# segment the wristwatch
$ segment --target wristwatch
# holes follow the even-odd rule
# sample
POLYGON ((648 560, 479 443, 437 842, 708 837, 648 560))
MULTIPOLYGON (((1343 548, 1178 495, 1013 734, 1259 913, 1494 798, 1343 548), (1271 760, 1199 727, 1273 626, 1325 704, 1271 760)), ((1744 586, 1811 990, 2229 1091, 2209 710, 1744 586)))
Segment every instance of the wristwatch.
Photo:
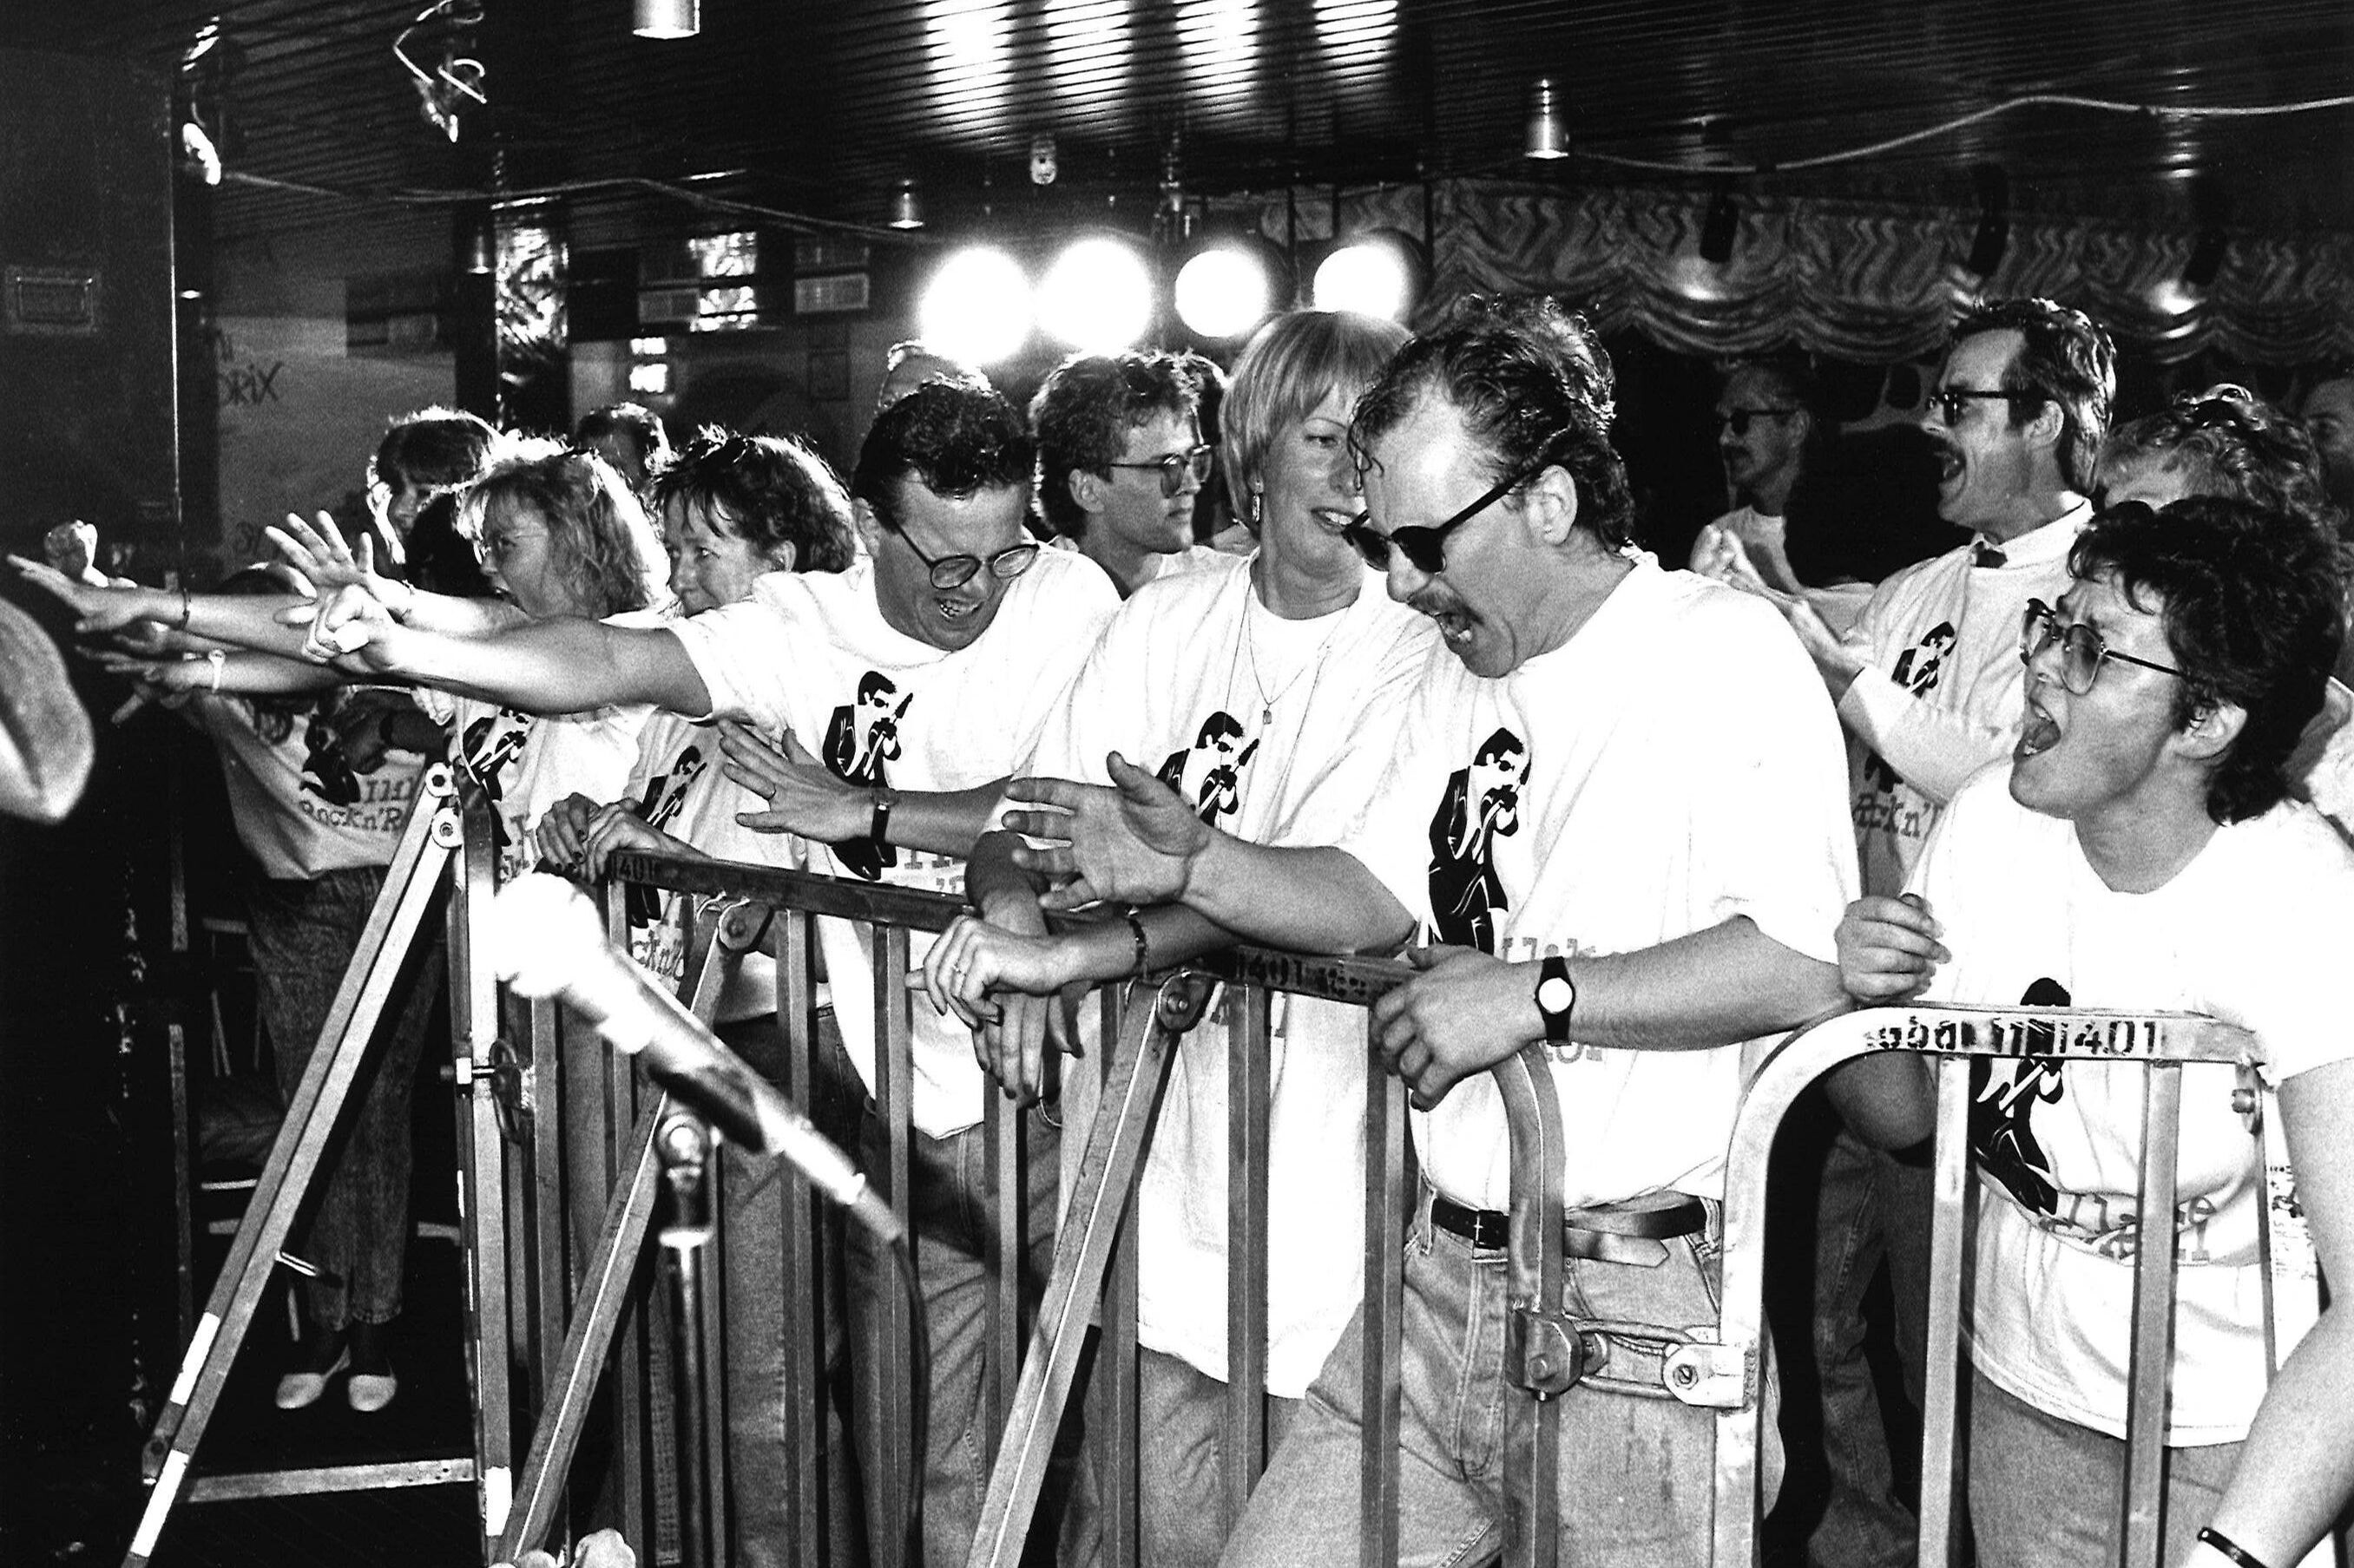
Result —
POLYGON ((1569 973, 1565 957, 1553 956, 1543 959, 1533 997, 1544 1022, 1544 1040, 1549 1044, 1561 1044, 1569 1043, 1571 1017, 1577 999, 1577 989, 1569 973))
POLYGON ((878 850, 887 846, 887 829, 891 812, 897 800, 896 793, 885 786, 875 789, 869 834, 870 841, 878 850))

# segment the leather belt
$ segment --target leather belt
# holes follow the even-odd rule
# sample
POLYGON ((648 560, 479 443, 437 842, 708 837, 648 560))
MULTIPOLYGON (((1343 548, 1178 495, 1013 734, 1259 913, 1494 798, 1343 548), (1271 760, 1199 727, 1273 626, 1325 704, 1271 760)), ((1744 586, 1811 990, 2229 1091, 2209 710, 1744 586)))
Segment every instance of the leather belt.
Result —
MULTIPOLYGON (((1569 1258, 1654 1267, 1666 1259, 1665 1241, 1702 1233, 1707 1225, 1707 1206, 1697 1197, 1670 1191, 1614 1204, 1564 1210, 1564 1249, 1569 1258)), ((1433 1224, 1484 1250, 1506 1251, 1509 1244, 1510 1216, 1502 1212, 1468 1208, 1434 1192, 1429 1205, 1433 1224)))

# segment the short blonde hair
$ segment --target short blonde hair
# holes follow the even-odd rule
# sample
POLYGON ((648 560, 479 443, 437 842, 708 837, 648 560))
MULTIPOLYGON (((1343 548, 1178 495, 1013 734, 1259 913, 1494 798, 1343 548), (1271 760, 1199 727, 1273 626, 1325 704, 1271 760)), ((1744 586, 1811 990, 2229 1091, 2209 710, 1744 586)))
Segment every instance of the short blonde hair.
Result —
POLYGON ((1360 391, 1371 386, 1409 334, 1404 326, 1385 319, 1352 312, 1297 311, 1276 317, 1259 330, 1235 362, 1221 411, 1221 460, 1237 515, 1248 518, 1251 488, 1281 429, 1303 419, 1336 389, 1360 391))

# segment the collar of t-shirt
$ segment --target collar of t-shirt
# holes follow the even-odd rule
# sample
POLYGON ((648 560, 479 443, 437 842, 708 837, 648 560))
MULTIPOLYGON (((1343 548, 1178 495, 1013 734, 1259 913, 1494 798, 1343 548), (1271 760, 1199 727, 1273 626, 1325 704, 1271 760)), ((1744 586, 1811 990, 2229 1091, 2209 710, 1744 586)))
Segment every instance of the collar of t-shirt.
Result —
POLYGON ((1998 541, 1983 534, 1972 534, 1973 565, 1981 569, 2010 569, 2044 567, 2063 559, 2093 516, 2090 501, 2081 501, 2050 523, 2006 541, 1998 541))

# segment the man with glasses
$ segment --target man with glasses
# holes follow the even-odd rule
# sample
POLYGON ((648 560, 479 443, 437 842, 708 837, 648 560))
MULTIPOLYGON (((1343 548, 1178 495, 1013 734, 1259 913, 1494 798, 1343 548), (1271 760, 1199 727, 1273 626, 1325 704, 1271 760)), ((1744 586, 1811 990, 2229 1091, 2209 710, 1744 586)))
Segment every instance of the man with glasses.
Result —
MULTIPOLYGON (((2016 746, 1953 798, 1903 897, 1867 896, 1850 908, 1839 931, 1844 985, 1862 1003, 1899 1001, 2207 1012, 2253 1031, 2264 1078, 2279 1088, 2279 1125, 2323 1274, 2334 1283, 2354 1274, 2354 1039, 2344 1027, 2343 961, 2354 943, 2354 855, 2318 814, 2287 797, 2291 753, 2319 702, 2343 632, 2331 541, 2291 513, 2197 496, 2153 511, 2137 501, 2110 506, 2073 546, 2063 595, 2030 600, 2017 628, 2027 675, 2016 746)), ((1988 1568, 2045 1568, 2117 1560, 2135 1266, 2151 1231, 2139 1215, 2143 1073, 2029 1058, 1974 1075, 1970 1137, 1980 1179, 1970 1340, 1969 1503, 1978 1561, 1988 1568)), ((2190 1568, 2276 1568, 2301 1561, 2354 1492, 2354 1340, 2343 1288, 2274 1375, 2257 1235, 2267 1187, 2226 1065, 2183 1068, 2177 1212, 2162 1224, 2178 1265, 2164 1432, 2164 1562, 2190 1568)), ((1933 1097, 1922 1073, 1914 1117, 1925 1132, 1933 1097)))
MULTIPOLYGON (((1035 451, 1018 411, 995 391, 933 382, 879 414, 863 446, 850 490, 866 556, 842 573, 769 573, 749 599, 659 630, 626 630, 573 619, 546 621, 477 641, 426 636, 394 623, 364 595, 340 594, 322 607, 314 630, 322 645, 367 639, 345 662, 483 694, 532 712, 571 712, 616 703, 650 702, 691 717, 724 720, 728 775, 771 801, 759 825, 802 834, 812 871, 960 894, 965 860, 1008 776, 1028 753, 1118 602, 1099 570, 1074 555, 1043 549, 1023 531, 1035 451), (835 712, 845 708, 849 744, 825 745, 835 712), (803 737, 834 754, 836 768, 815 760, 803 737), (887 755, 888 783, 861 776, 887 755)), ((915 1250, 930 1339, 929 1442, 922 1473, 926 1562, 961 1564, 971 1542, 983 1489, 981 1382, 995 1192, 983 1141, 984 1080, 965 1027, 919 1006, 915 1012, 913 1203, 922 1238, 915 1250)), ((871 1093, 875 1052, 870 932, 829 919, 819 925, 843 1043, 871 1093)), ((883 1300, 896 1288, 890 1260, 853 1226, 854 1368, 862 1376, 908 1349, 879 1342, 883 1300)), ((1036 1180, 1028 1197, 1026 1279, 1042 1286, 1051 1263, 1055 1213, 1053 1180, 1036 1180)), ((897 1527, 877 1511, 885 1461, 862 1398, 857 1428, 873 1531, 897 1527)), ((1034 1112, 1024 1128, 1032 1171, 1053 1172, 1059 1162, 1055 1130, 1034 1112)), ((910 955, 920 964, 928 941, 917 936, 910 955)))
POLYGON ((1733 508, 1702 528, 1691 555, 1692 570, 1709 570, 1721 550, 1740 550, 1763 582, 1785 593, 1803 591, 1787 554, 1787 513, 1791 493, 1808 466, 1820 429, 1814 408, 1814 376, 1801 360, 1741 360, 1726 371, 1712 415, 1717 448, 1733 508))
POLYGON ((1202 440, 1199 422, 1200 389, 1179 355, 1130 352, 1113 355, 1074 355, 1050 374, 1032 402, 1031 416, 1039 448, 1037 510, 1062 546, 1087 556, 1105 570, 1123 599, 1160 576, 1214 565, 1216 554, 1193 541, 1194 500, 1211 471, 1214 450, 1202 440))
MULTIPOLYGON (((1048 809, 1010 814, 1007 825, 1046 841, 1027 863, 1082 879, 1069 896, 1173 899, 1252 938, 1315 951, 1388 947, 1444 921, 1461 941, 1410 952, 1419 975, 1373 1008, 1375 1049, 1411 1088, 1424 1192, 1406 1245, 1400 1563, 1477 1562, 1501 1550, 1515 1499, 1507 1489, 1511 1414, 1526 1397, 1501 1380, 1509 1139, 1489 1066, 1541 1042, 1560 1091, 1573 1327, 1598 1352, 1562 1401, 1560 1503, 1564 1563, 1686 1568, 1710 1552, 1712 1416, 1675 1399, 1663 1380, 1666 1351, 1712 1323, 1724 1162, 1743 1076, 1744 1044, 1799 1023, 1837 999, 1829 927, 1855 880, 1838 728, 1813 673, 1772 614, 1703 577, 1666 571, 1628 545, 1632 497, 1609 437, 1611 371, 1585 323, 1544 302, 1485 303, 1445 331, 1408 343, 1358 405, 1351 440, 1362 457, 1370 516, 1351 536, 1387 574, 1390 595, 1434 620, 1452 657, 1430 660, 1410 698, 1385 782, 1326 848, 1256 846, 1211 829, 1143 769, 1113 759, 1114 789, 1017 779, 1012 793, 1048 809), (1479 918, 1464 921, 1458 819, 1487 809, 1479 918)), ((1353 1561, 1358 1550, 1363 1319, 1340 1339, 1226 1549, 1230 1565, 1353 1561)))

